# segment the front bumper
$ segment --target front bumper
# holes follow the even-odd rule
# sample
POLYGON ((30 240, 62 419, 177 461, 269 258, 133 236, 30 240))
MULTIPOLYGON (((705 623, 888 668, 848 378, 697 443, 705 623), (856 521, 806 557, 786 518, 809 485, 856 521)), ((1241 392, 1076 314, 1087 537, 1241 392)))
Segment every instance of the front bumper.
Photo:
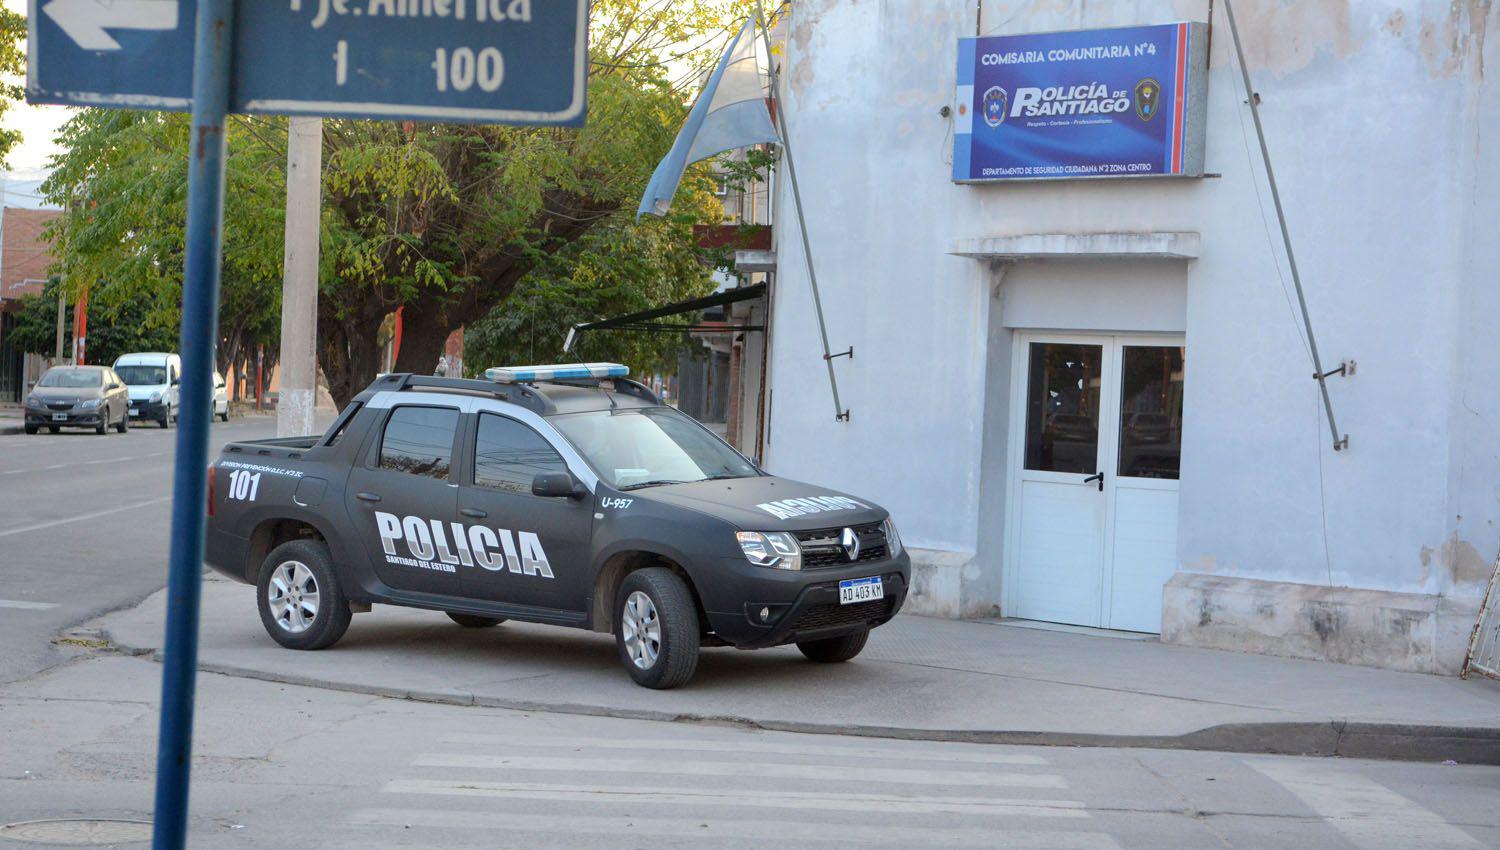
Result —
POLYGON ((129 415, 134 419, 160 420, 166 417, 167 411, 165 403, 161 402, 154 403, 141 400, 132 400, 129 407, 130 411, 129 415))
POLYGON ((67 411, 39 410, 28 407, 25 412, 25 424, 32 426, 75 427, 85 426, 96 427, 101 421, 102 407, 88 410, 76 408, 67 411))
POLYGON ((773 574, 741 583, 740 603, 734 607, 721 603, 708 608, 707 613, 711 630, 724 641, 745 650, 838 636, 879 626, 893 618, 903 605, 910 585, 910 559, 904 552, 895 559, 850 565, 846 568, 783 572, 754 567, 750 569, 773 574), (881 600, 840 605, 838 588, 840 580, 881 576, 884 596, 881 600), (762 620, 761 611, 766 610, 770 616, 762 620))

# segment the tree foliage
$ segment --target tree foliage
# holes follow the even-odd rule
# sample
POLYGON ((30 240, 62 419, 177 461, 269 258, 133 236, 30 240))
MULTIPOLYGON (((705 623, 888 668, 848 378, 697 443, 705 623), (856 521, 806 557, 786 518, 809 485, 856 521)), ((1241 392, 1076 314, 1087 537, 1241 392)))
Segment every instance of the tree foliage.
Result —
MULTIPOLYGON (((148 318, 162 307, 143 300, 125 302, 113 308, 90 301, 86 309, 88 316, 86 362, 93 364, 110 364, 121 355, 130 352, 171 350, 175 344, 177 329, 152 324, 148 318)), ((55 279, 45 283, 42 294, 22 297, 15 326, 8 336, 18 350, 48 356, 56 351, 56 318, 61 284, 55 279)), ((74 310, 64 310, 64 349, 69 355, 72 351, 74 310)))
MULTIPOLYGON (((672 218, 633 223, 634 207, 655 165, 670 146, 688 107, 686 96, 721 50, 733 21, 753 6, 745 0, 596 0, 591 5, 588 119, 580 128, 503 127, 333 120, 325 121, 318 357, 334 397, 342 404, 369 382, 381 365, 380 330, 390 312, 405 308, 397 371, 430 372, 451 330, 481 321, 472 340, 483 356, 520 353, 523 335, 535 331, 542 316, 553 326, 598 318, 598 311, 639 308, 711 290, 709 263, 693 241, 691 224, 719 214, 701 172, 687 179, 672 218)), ((42 192, 67 211, 54 231, 60 272, 72 290, 90 286, 91 297, 113 307, 137 299, 165 305, 147 321, 175 325, 180 301, 188 123, 184 115, 85 110, 62 130, 63 153, 42 192)), ((219 345, 221 365, 254 343, 274 343, 279 330, 286 131, 281 119, 236 116, 230 123, 225 220, 225 258, 219 345)), ((639 342, 641 357, 660 363, 670 339, 639 342)))
MULTIPOLYGON (((24 94, 23 88, 14 81, 23 79, 25 75, 26 54, 21 45, 27 36, 27 22, 25 16, 0 6, 0 120, 14 103, 20 101, 24 94)), ((15 129, 0 128, 0 164, 4 163, 10 152, 21 142, 21 133, 15 129)))

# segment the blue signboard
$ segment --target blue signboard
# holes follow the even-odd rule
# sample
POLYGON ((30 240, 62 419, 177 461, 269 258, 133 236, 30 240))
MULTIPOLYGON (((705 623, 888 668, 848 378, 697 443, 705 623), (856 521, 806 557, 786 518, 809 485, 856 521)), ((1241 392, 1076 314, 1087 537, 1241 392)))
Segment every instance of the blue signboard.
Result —
MULTIPOLYGON (((587 60, 587 0, 241 0, 236 4, 231 112, 412 119, 457 122, 577 125, 583 122, 587 60)), ((197 0, 31 0, 27 94, 31 102, 173 110, 189 109, 197 0)))
POLYGON ((960 182, 1155 176, 1201 176, 1203 170, 1207 29, 1203 23, 1179 23, 1167 25, 960 39, 953 180, 960 182))

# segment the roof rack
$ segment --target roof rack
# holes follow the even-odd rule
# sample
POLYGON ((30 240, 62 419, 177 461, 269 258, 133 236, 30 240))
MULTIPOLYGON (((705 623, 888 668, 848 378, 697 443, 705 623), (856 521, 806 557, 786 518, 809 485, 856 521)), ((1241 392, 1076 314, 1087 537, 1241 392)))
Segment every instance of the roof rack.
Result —
POLYGON ((532 386, 519 384, 504 385, 484 380, 419 375, 410 373, 394 373, 381 376, 369 387, 375 391, 401 391, 426 388, 435 389, 457 390, 482 394, 525 407, 540 415, 549 415, 556 412, 556 407, 546 395, 532 386))

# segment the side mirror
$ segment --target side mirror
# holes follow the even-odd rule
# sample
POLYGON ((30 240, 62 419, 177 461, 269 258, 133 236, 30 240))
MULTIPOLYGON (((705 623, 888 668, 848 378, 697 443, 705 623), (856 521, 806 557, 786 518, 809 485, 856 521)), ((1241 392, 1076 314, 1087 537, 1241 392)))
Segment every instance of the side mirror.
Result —
POLYGON ((119 389, 121 385, 118 383, 110 383, 107 388, 109 390, 115 390, 119 389))
POLYGON ((532 485, 532 493, 536 496, 548 498, 565 498, 580 499, 587 494, 587 489, 569 473, 564 472, 538 474, 534 477, 532 485))

